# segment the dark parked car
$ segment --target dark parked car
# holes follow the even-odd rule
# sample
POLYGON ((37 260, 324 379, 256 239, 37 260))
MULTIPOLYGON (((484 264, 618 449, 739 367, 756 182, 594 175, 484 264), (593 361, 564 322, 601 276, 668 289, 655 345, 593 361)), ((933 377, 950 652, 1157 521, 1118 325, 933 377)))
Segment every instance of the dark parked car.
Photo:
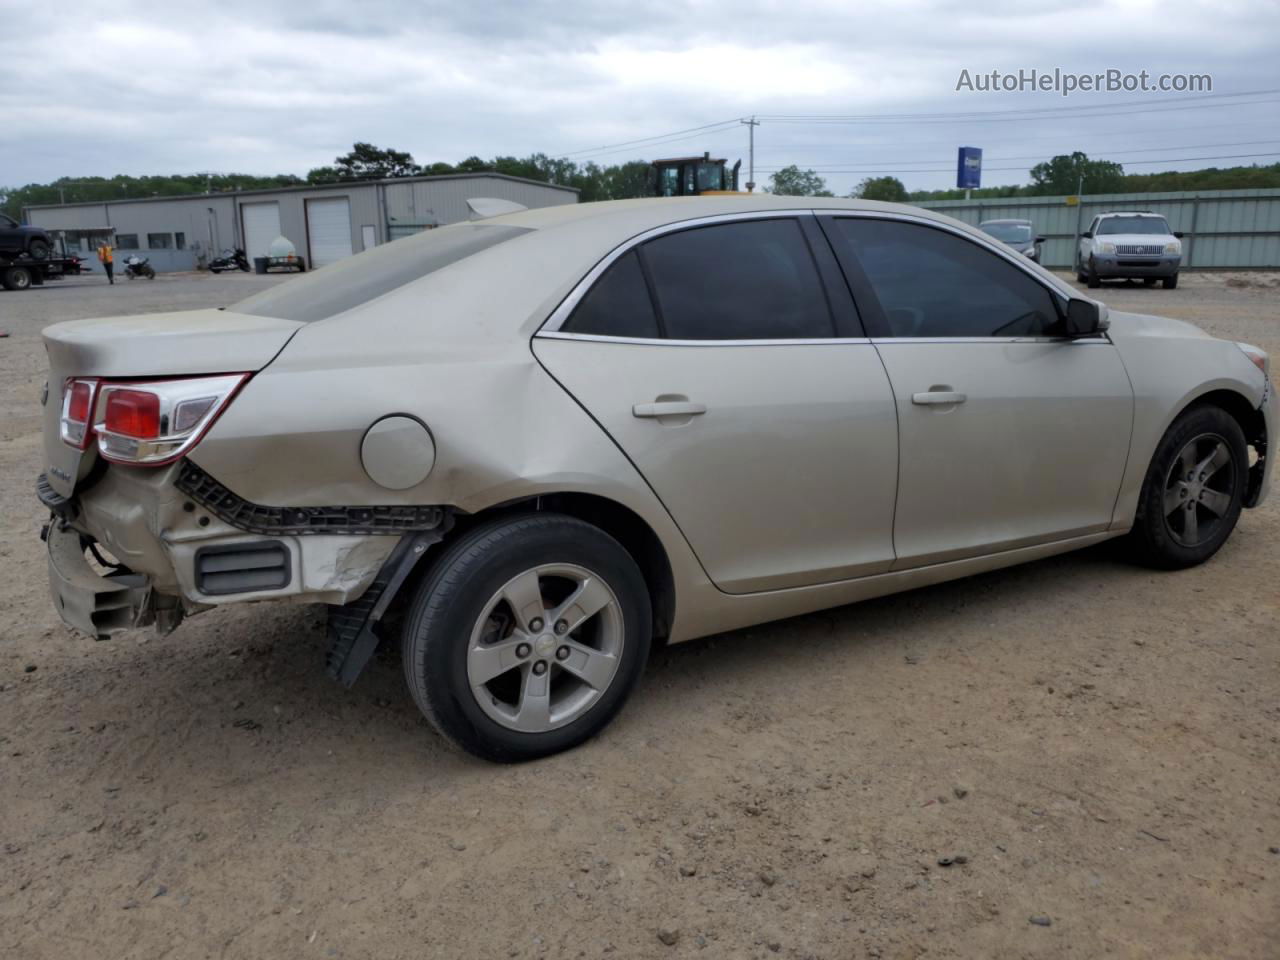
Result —
POLYGON ((53 245, 49 236, 43 229, 37 227, 21 225, 6 215, 0 213, 0 253, 12 257, 28 254, 32 259, 42 260, 49 257, 53 245))
POLYGON ((980 222, 978 228, 994 238, 1028 257, 1034 262, 1040 263, 1041 249, 1046 237, 1036 235, 1031 221, 1015 219, 998 219, 980 222))

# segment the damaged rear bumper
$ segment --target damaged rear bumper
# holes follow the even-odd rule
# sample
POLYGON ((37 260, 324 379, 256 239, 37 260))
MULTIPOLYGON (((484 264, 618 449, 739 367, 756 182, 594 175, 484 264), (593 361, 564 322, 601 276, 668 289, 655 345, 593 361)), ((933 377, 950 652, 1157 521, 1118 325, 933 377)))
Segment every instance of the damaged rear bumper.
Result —
POLYGON ((439 509, 353 508, 303 508, 279 510, 246 504, 224 489, 207 486, 197 489, 179 482, 180 465, 160 470, 107 470, 90 485, 67 498, 56 493, 42 477, 36 494, 53 515, 45 533, 49 555, 49 574, 54 603, 66 624, 97 639, 121 630, 154 624, 166 632, 186 615, 224 603, 277 599, 306 603, 350 604, 366 592, 398 543, 426 529, 438 533, 445 517, 439 509), (107 566, 96 565, 85 556, 90 547, 111 555, 107 566))
POLYGON ((99 574, 86 559, 84 543, 79 532, 55 523, 45 529, 48 552, 48 567, 50 587, 55 608, 63 621, 71 628, 100 640, 120 631, 143 626, 155 622, 149 581, 145 576, 133 573, 99 574))

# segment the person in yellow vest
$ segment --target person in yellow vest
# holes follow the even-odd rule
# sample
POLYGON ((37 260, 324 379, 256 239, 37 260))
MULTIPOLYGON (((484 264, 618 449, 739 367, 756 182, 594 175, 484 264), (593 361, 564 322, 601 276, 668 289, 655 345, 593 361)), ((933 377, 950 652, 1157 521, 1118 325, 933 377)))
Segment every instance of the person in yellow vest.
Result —
POLYGON ((108 241, 103 241, 98 248, 97 253, 98 258, 102 265, 110 284, 114 286, 113 267, 113 249, 108 241))

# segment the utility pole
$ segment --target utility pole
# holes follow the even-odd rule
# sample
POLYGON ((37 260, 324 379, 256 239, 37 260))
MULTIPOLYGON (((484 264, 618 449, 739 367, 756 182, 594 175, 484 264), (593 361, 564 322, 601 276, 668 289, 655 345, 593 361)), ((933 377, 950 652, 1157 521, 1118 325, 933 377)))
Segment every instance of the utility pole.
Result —
POLYGON ((749 177, 746 185, 748 192, 753 192, 755 187, 754 176, 754 127, 761 123, 753 116, 748 120, 740 120, 740 123, 747 125, 749 128, 749 177))

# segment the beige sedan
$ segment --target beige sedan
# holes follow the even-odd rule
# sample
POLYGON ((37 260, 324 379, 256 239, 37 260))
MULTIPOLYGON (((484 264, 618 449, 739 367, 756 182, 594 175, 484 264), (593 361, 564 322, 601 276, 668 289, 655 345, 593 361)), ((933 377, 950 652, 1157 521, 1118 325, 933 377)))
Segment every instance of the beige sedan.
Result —
POLYGON ((1262 351, 1213 338, 1183 322, 1109 311, 982 232, 917 208, 866 202, 739 195, 590 204, 513 213, 398 240, 218 310, 64 323, 44 331, 51 365, 39 496, 52 515, 47 531, 54 602, 67 623, 95 637, 150 624, 169 631, 185 616, 220 604, 278 599, 329 604, 332 676, 350 685, 398 621, 411 694, 442 735, 483 758, 519 761, 575 746, 610 722, 635 686, 654 641, 674 642, 973 574, 1126 536, 1137 558, 1165 568, 1206 561, 1268 489, 1277 404, 1262 351))

